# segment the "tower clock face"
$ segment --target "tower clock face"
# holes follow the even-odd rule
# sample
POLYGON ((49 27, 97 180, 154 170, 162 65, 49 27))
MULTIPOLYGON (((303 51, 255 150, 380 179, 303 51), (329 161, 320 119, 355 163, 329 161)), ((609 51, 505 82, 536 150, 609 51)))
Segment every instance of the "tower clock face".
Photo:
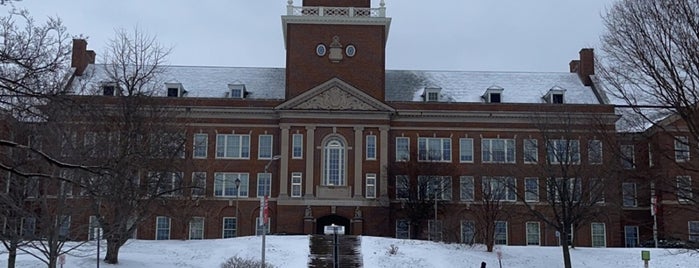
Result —
POLYGON ((321 57, 325 56, 325 55, 327 51, 326 46, 323 44, 318 44, 316 47, 316 54, 321 57))
POLYGON ((356 50, 355 46, 350 44, 351 45, 347 45, 345 49, 345 53, 348 57, 352 57, 355 56, 356 52, 356 50))

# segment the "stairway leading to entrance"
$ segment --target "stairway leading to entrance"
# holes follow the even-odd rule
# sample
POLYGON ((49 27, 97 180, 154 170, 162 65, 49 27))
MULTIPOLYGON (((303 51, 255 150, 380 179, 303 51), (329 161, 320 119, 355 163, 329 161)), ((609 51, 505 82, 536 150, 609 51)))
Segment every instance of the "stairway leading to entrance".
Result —
MULTIPOLYGON (((333 268, 333 235, 312 235, 309 242, 310 254, 309 267, 318 268, 333 268)), ((362 258, 360 250, 361 240, 359 236, 341 235, 338 236, 339 252, 339 268, 349 268, 362 267, 362 258)))

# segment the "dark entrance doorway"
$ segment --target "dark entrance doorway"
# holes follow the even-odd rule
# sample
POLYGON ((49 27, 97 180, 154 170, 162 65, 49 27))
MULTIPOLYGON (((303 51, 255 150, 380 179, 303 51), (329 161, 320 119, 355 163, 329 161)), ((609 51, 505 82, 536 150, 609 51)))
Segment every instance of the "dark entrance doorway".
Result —
POLYGON ((350 233, 351 235, 350 224, 350 220, 344 217, 343 217, 336 215, 329 215, 317 219, 316 224, 316 234, 324 234, 324 226, 330 225, 332 224, 344 226, 345 230, 345 234, 349 235, 350 233))

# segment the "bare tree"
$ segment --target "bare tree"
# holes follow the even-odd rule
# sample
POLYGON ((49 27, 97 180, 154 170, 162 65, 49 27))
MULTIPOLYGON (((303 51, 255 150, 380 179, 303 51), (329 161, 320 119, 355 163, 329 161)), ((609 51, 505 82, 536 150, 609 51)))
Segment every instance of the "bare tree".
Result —
MULTIPOLYGON (((507 239, 507 233, 501 233, 496 230, 499 222, 506 222, 508 218, 512 216, 513 211, 512 206, 516 200, 515 187, 515 178, 507 176, 485 176, 481 178, 480 187, 474 187, 481 190, 475 191, 480 198, 475 204, 471 206, 474 213, 477 234, 486 246, 487 252, 492 252, 497 240, 507 239)), ((492 172, 487 174, 498 174, 492 172)))

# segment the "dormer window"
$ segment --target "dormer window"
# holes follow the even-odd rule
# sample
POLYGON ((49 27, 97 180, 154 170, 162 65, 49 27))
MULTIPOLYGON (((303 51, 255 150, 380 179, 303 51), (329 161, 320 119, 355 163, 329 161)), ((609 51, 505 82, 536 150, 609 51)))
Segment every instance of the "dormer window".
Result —
POLYGON ((426 87, 423 95, 425 102, 435 102, 439 101, 439 99, 441 88, 437 87, 426 87))
POLYGON ((566 90, 566 89, 556 86, 555 86, 549 90, 546 95, 543 96, 543 98, 547 103, 558 104, 563 104, 564 102, 564 94, 566 90))
POLYGON ((105 96, 115 96, 117 93, 117 88, 116 83, 103 83, 101 86, 102 95, 105 96))
POLYGON ((238 99, 242 99, 245 97, 246 93, 245 85, 241 83, 237 84, 229 84, 229 97, 231 98, 238 99))
POLYGON ((181 83, 165 83, 167 90, 167 97, 183 97, 186 93, 181 83))
POLYGON ((487 103, 501 103, 502 101, 502 92, 505 90, 501 87, 495 85, 488 88, 485 93, 482 97, 487 103))

